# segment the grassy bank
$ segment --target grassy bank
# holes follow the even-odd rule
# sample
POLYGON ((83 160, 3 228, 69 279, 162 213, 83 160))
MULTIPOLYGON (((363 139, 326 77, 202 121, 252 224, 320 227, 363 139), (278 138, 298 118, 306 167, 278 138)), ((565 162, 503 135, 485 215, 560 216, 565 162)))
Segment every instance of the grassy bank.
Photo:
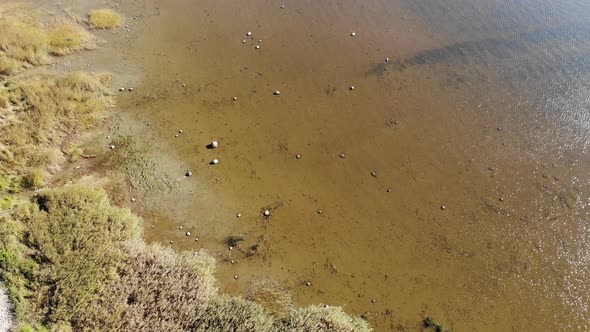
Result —
MULTIPOLYGON (((77 22, 58 19, 43 26, 36 18, 17 19, 5 17, 6 11, 0 11, 0 154, 0 276, 8 290, 18 322, 14 330, 25 331, 369 331, 370 327, 363 319, 345 314, 341 308, 318 305, 301 308, 295 307, 288 293, 272 283, 258 284, 246 297, 235 297, 219 294, 215 277, 215 260, 204 251, 176 252, 169 248, 145 243, 142 236, 142 221, 128 210, 113 206, 104 190, 76 185, 50 189, 45 187, 54 174, 85 153, 79 147, 87 137, 84 133, 98 126, 111 114, 112 98, 109 92, 110 75, 91 75, 83 72, 36 75, 22 74, 27 68, 51 62, 51 56, 62 56, 83 48, 93 48, 93 37, 77 22)), ((89 26, 99 27, 100 21, 93 21, 94 12, 89 17, 89 26)), ((103 16, 111 28, 121 23, 103 16)))

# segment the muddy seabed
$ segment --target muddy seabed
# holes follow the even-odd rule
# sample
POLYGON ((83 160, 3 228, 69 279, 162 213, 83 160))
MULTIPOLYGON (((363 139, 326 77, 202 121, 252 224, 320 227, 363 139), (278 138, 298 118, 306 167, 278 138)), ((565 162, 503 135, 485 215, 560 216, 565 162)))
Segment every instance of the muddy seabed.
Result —
MULTIPOLYGON (((219 258, 219 281, 226 292, 241 293, 258 280, 273 279, 287 286, 299 304, 324 303, 343 306, 351 314, 365 314, 377 331, 420 331, 422 318, 430 316, 456 331, 572 331, 589 329, 589 228, 588 86, 590 27, 585 21, 589 10, 582 2, 534 3, 524 0, 508 5, 500 1, 385 1, 299 1, 139 0, 119 4, 130 25, 114 32, 98 32, 106 42, 100 49, 60 61, 61 68, 89 67, 115 73, 119 117, 110 125, 111 139, 95 145, 116 144, 99 169, 109 175, 123 170, 132 176, 127 187, 113 190, 114 197, 146 218, 146 238, 184 250, 207 248, 219 258), (223 241, 230 235, 245 239, 231 251, 223 241), (220 142, 217 149, 205 148, 213 140, 220 142), (134 91, 118 92, 118 87, 134 87, 134 91), (267 208, 272 214, 266 219, 262 213, 267 208), (188 168, 194 176, 184 177, 188 168)), ((66 3, 81 13, 90 8, 112 2, 66 3)))

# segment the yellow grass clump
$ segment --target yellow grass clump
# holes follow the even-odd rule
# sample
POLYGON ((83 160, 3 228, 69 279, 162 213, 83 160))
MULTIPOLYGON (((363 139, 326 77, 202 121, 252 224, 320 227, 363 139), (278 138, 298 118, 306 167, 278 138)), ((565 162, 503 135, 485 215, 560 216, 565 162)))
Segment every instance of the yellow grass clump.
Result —
POLYGON ((64 76, 29 77, 19 81, 8 83, 7 94, 8 107, 0 109, 5 118, 10 120, 0 124, 0 174, 25 174, 33 169, 50 167, 52 163, 60 158, 56 154, 56 148, 64 148, 63 144, 75 137, 72 133, 79 133, 96 125, 107 115, 110 108, 111 100, 106 89, 110 76, 100 75, 91 75, 81 72, 77 72, 64 76))
POLYGON ((48 37, 45 31, 40 27, 9 19, 0 19, 0 74, 10 74, 27 65, 37 65, 45 62, 49 43, 48 37))
POLYGON ((79 25, 73 22, 62 20, 54 24, 49 31, 49 53, 60 56, 70 54, 79 49, 89 49, 94 47, 94 40, 91 34, 79 25))
POLYGON ((123 19, 121 15, 116 12, 112 10, 107 8, 93 10, 89 14, 89 22, 92 27, 99 29, 110 29, 120 27, 123 23, 123 19))

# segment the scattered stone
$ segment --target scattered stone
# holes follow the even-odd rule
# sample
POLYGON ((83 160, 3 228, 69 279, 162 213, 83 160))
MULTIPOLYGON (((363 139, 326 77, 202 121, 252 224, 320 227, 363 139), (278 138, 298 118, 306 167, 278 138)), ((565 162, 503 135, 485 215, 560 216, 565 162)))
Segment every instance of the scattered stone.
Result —
POLYGON ((263 215, 267 217, 270 216, 270 211, 269 210, 265 210, 263 213, 263 215))
POLYGON ((111 139, 111 136, 106 136, 107 139, 111 139))
POLYGON ((123 91, 127 90, 123 87, 119 88, 119 91, 123 91))
POLYGON ((351 91, 355 89, 355 86, 350 86, 349 88, 351 91))
POLYGON ((183 133, 183 130, 181 130, 177 131, 181 134, 183 133))
POLYGON ((278 96, 281 94, 279 90, 277 90, 273 92, 273 95, 278 96))
POLYGON ((246 40, 242 40, 242 43, 246 43, 246 40))
POLYGON ((232 97, 233 102, 234 101, 237 101, 238 98, 234 96, 235 97, 232 97))
POLYGON ((185 232, 187 233, 184 235, 189 236, 191 235, 191 232, 185 232))
POLYGON ((242 214, 241 216, 241 213, 239 213, 235 216, 238 218, 241 218, 242 214))
POLYGON ((319 213, 317 214, 321 214, 324 212, 321 210, 316 211, 319 213))
POLYGON ((171 240, 168 242, 171 244, 173 244, 173 241, 171 240))
POLYGON ((443 204, 441 207, 441 210, 445 210, 446 208, 445 204, 444 206, 443 204))
POLYGON ((181 226, 177 227, 182 230, 183 228, 182 224, 181 226))
POLYGON ((500 202, 503 202, 504 200, 503 196, 502 198, 501 196, 499 199, 500 202))
POLYGON ((338 156, 343 159, 347 157, 346 156, 345 153, 340 153, 338 156))
POLYGON ((352 32, 351 35, 352 36, 356 36, 356 32, 352 32))
POLYGON ((135 202, 136 200, 136 198, 131 198, 131 202, 135 202))
POLYGON ((187 177, 188 177, 192 176, 192 172, 188 169, 187 168, 185 175, 187 177))
POLYGON ((376 303, 376 301, 377 300, 373 299, 372 298, 371 303, 376 303))
POLYGON ((311 282, 307 281, 306 283, 305 281, 305 285, 309 287, 312 285, 311 282))
POLYGON ((391 193, 391 189, 388 188, 386 191, 389 193, 390 191, 391 193))
POLYGON ((233 260, 230 261, 231 264, 235 264, 236 262, 233 260))
POLYGON ((182 87, 186 87, 186 84, 184 83, 183 82, 182 87))
POLYGON ((395 119, 394 124, 398 125, 396 124, 399 124, 399 122, 400 121, 396 120, 395 119))
POLYGON ((218 178, 217 176, 216 181, 219 182, 220 180, 219 176, 218 178))
POLYGON ((385 62, 389 62, 391 60, 388 58, 389 57, 385 58, 385 62))
POLYGON ((129 88, 128 91, 132 92, 133 90, 134 92, 134 88, 129 88))
POLYGON ((251 36, 252 34, 252 32, 247 32, 246 34, 247 36, 251 36))
POLYGON ((284 9, 286 7, 283 5, 281 5, 281 9, 284 9))
POLYGON ((214 149, 218 147, 218 143, 217 141, 213 141, 209 144, 208 144, 207 148, 212 149, 214 149))
POLYGON ((300 153, 299 155, 298 153, 296 156, 296 159, 300 159, 301 157, 300 153))
POLYGON ((261 46, 257 45, 256 44, 255 49, 260 49, 260 47, 261 46))
POLYGON ((229 250, 233 250, 233 246, 231 246, 230 245, 229 250))
POLYGON ((109 148, 111 149, 115 149, 115 145, 110 145, 109 148))
POLYGON ((236 281, 238 279, 238 275, 235 275, 234 278, 236 281))
POLYGON ((179 136, 179 134, 175 134, 175 137, 178 138, 179 136))
POLYGON ((377 176, 376 172, 371 172, 371 174, 370 172, 371 176, 376 177, 377 176))
POLYGON ((198 236, 196 239, 195 237, 195 241, 198 242, 199 240, 198 236))
POLYGON ((219 160, 217 159, 213 159, 210 163, 211 165, 215 165, 219 163, 219 160))

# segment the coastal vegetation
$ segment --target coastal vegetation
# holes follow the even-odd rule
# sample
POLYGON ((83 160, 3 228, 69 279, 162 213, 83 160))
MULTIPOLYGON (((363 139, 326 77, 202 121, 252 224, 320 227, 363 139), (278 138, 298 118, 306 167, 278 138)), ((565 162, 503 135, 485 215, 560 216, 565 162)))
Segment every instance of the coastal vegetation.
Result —
MULTIPOLYGON (((73 184, 62 186, 52 183, 53 176, 82 154, 80 146, 89 136, 88 131, 99 127, 111 113, 113 103, 109 85, 111 78, 109 74, 67 73, 20 73, 27 68, 52 62, 52 57, 65 55, 84 48, 93 48, 94 38, 74 21, 59 20, 45 27, 36 19, 18 20, 3 17, 7 12, 0 11, 0 277, 9 294, 16 318, 15 331, 219 331, 371 331, 365 319, 348 315, 339 307, 319 305, 296 309, 287 290, 272 282, 255 284, 244 298, 219 294, 215 275, 215 259, 204 250, 179 252, 157 244, 147 244, 142 237, 143 221, 127 209, 114 206, 104 190, 73 184)), ((89 23, 96 28, 116 27, 122 24, 121 16, 108 9, 89 14, 89 23)), ((227 240, 238 243, 243 238, 236 236, 227 240)))

